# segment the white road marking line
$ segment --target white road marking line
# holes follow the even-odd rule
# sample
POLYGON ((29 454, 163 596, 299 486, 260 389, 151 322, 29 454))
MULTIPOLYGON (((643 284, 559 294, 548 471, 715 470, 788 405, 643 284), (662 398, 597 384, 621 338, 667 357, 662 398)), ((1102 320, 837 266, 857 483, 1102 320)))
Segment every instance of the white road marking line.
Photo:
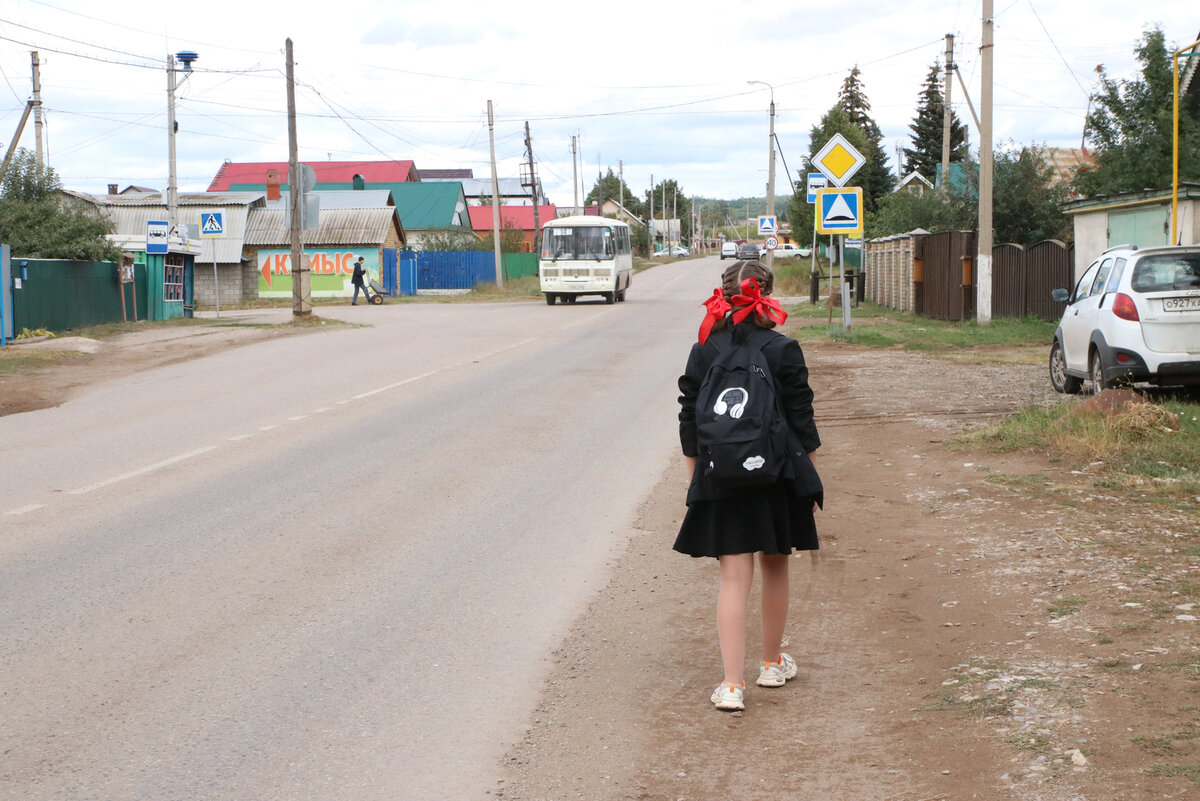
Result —
POLYGON ((321 407, 313 411, 313 414, 318 414, 326 412, 331 410, 331 407, 321 407))
POLYGON ((442 371, 443 367, 410 378, 399 381, 389 385, 372 390, 353 396, 351 400, 357 400, 365 398, 421 380, 442 371))
POLYGON ((22 515, 43 507, 43 504, 30 504, 25 506, 7 511, 5 514, 13 516, 22 515))
POLYGON ((147 466, 134 471, 103 480, 74 490, 70 490, 70 494, 85 494, 104 487, 149 473, 211 451, 215 450, 217 446, 206 446, 147 466))
POLYGON ((586 323, 592 322, 605 315, 617 310, 614 308, 610 308, 606 310, 598 313, 561 326, 559 330, 565 330, 586 323))
POLYGON ((280 427, 276 424, 269 424, 271 425, 264 426, 259 429, 261 431, 269 431, 280 427))
POLYGON ((241 434, 229 437, 227 439, 232 442, 241 441, 252 437, 254 435, 247 433, 243 433, 245 434, 241 434))
POLYGON ((308 415, 299 415, 297 416, 293 416, 288 418, 289 421, 299 421, 307 418, 308 415))

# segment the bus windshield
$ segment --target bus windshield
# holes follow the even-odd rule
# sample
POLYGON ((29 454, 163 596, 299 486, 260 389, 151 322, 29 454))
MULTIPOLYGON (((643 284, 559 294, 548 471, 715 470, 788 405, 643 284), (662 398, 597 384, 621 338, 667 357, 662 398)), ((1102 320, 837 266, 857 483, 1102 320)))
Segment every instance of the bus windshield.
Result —
POLYGON ((547 227, 544 232, 541 259, 546 260, 593 260, 612 259, 614 255, 614 246, 611 228, 595 226, 578 226, 576 227, 547 227))

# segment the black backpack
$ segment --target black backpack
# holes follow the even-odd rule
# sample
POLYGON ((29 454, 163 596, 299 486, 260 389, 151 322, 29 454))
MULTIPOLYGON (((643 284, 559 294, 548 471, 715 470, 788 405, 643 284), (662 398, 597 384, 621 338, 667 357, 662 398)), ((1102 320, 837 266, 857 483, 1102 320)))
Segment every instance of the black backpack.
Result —
POLYGON ((771 339, 768 331, 755 331, 746 342, 736 345, 728 335, 715 335, 710 341, 718 348, 718 355, 709 368, 700 386, 695 410, 700 474, 718 488, 739 488, 769 485, 778 481, 785 471, 788 457, 788 431, 786 421, 779 407, 774 379, 762 348, 771 339))

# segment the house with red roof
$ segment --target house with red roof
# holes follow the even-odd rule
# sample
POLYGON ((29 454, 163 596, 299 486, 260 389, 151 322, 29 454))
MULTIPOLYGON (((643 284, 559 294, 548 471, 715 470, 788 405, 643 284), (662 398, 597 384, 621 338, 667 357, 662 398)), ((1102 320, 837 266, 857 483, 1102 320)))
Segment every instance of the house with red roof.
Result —
MULTIPOLYGON (((522 252, 533 252, 537 230, 533 206, 509 205, 501 205, 500 210, 501 230, 515 230, 521 232, 522 252)), ((489 206, 470 206, 469 210, 472 228, 476 234, 482 237, 490 234, 493 230, 493 207, 489 206)), ((549 221, 555 219, 557 210, 555 205, 542 205, 537 208, 537 223, 543 226, 549 221)))
MULTIPOLYGON (((367 184, 388 184, 420 181, 421 177, 412 160, 388 160, 384 161, 348 161, 304 162, 315 171, 317 184, 349 184, 356 188, 366 188, 367 184)), ((288 162, 233 162, 227 161, 222 164, 207 191, 237 191, 239 186, 251 185, 258 187, 267 185, 269 172, 277 176, 283 190, 288 189, 288 162)))

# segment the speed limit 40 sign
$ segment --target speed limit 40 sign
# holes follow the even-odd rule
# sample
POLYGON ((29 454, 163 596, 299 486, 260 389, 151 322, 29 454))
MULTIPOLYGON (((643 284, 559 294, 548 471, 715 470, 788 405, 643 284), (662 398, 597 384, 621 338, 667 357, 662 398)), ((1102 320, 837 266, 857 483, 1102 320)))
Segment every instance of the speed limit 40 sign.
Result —
POLYGON ((767 250, 771 251, 775 250, 778 246, 779 242, 776 236, 768 236, 765 240, 765 246, 767 250))

